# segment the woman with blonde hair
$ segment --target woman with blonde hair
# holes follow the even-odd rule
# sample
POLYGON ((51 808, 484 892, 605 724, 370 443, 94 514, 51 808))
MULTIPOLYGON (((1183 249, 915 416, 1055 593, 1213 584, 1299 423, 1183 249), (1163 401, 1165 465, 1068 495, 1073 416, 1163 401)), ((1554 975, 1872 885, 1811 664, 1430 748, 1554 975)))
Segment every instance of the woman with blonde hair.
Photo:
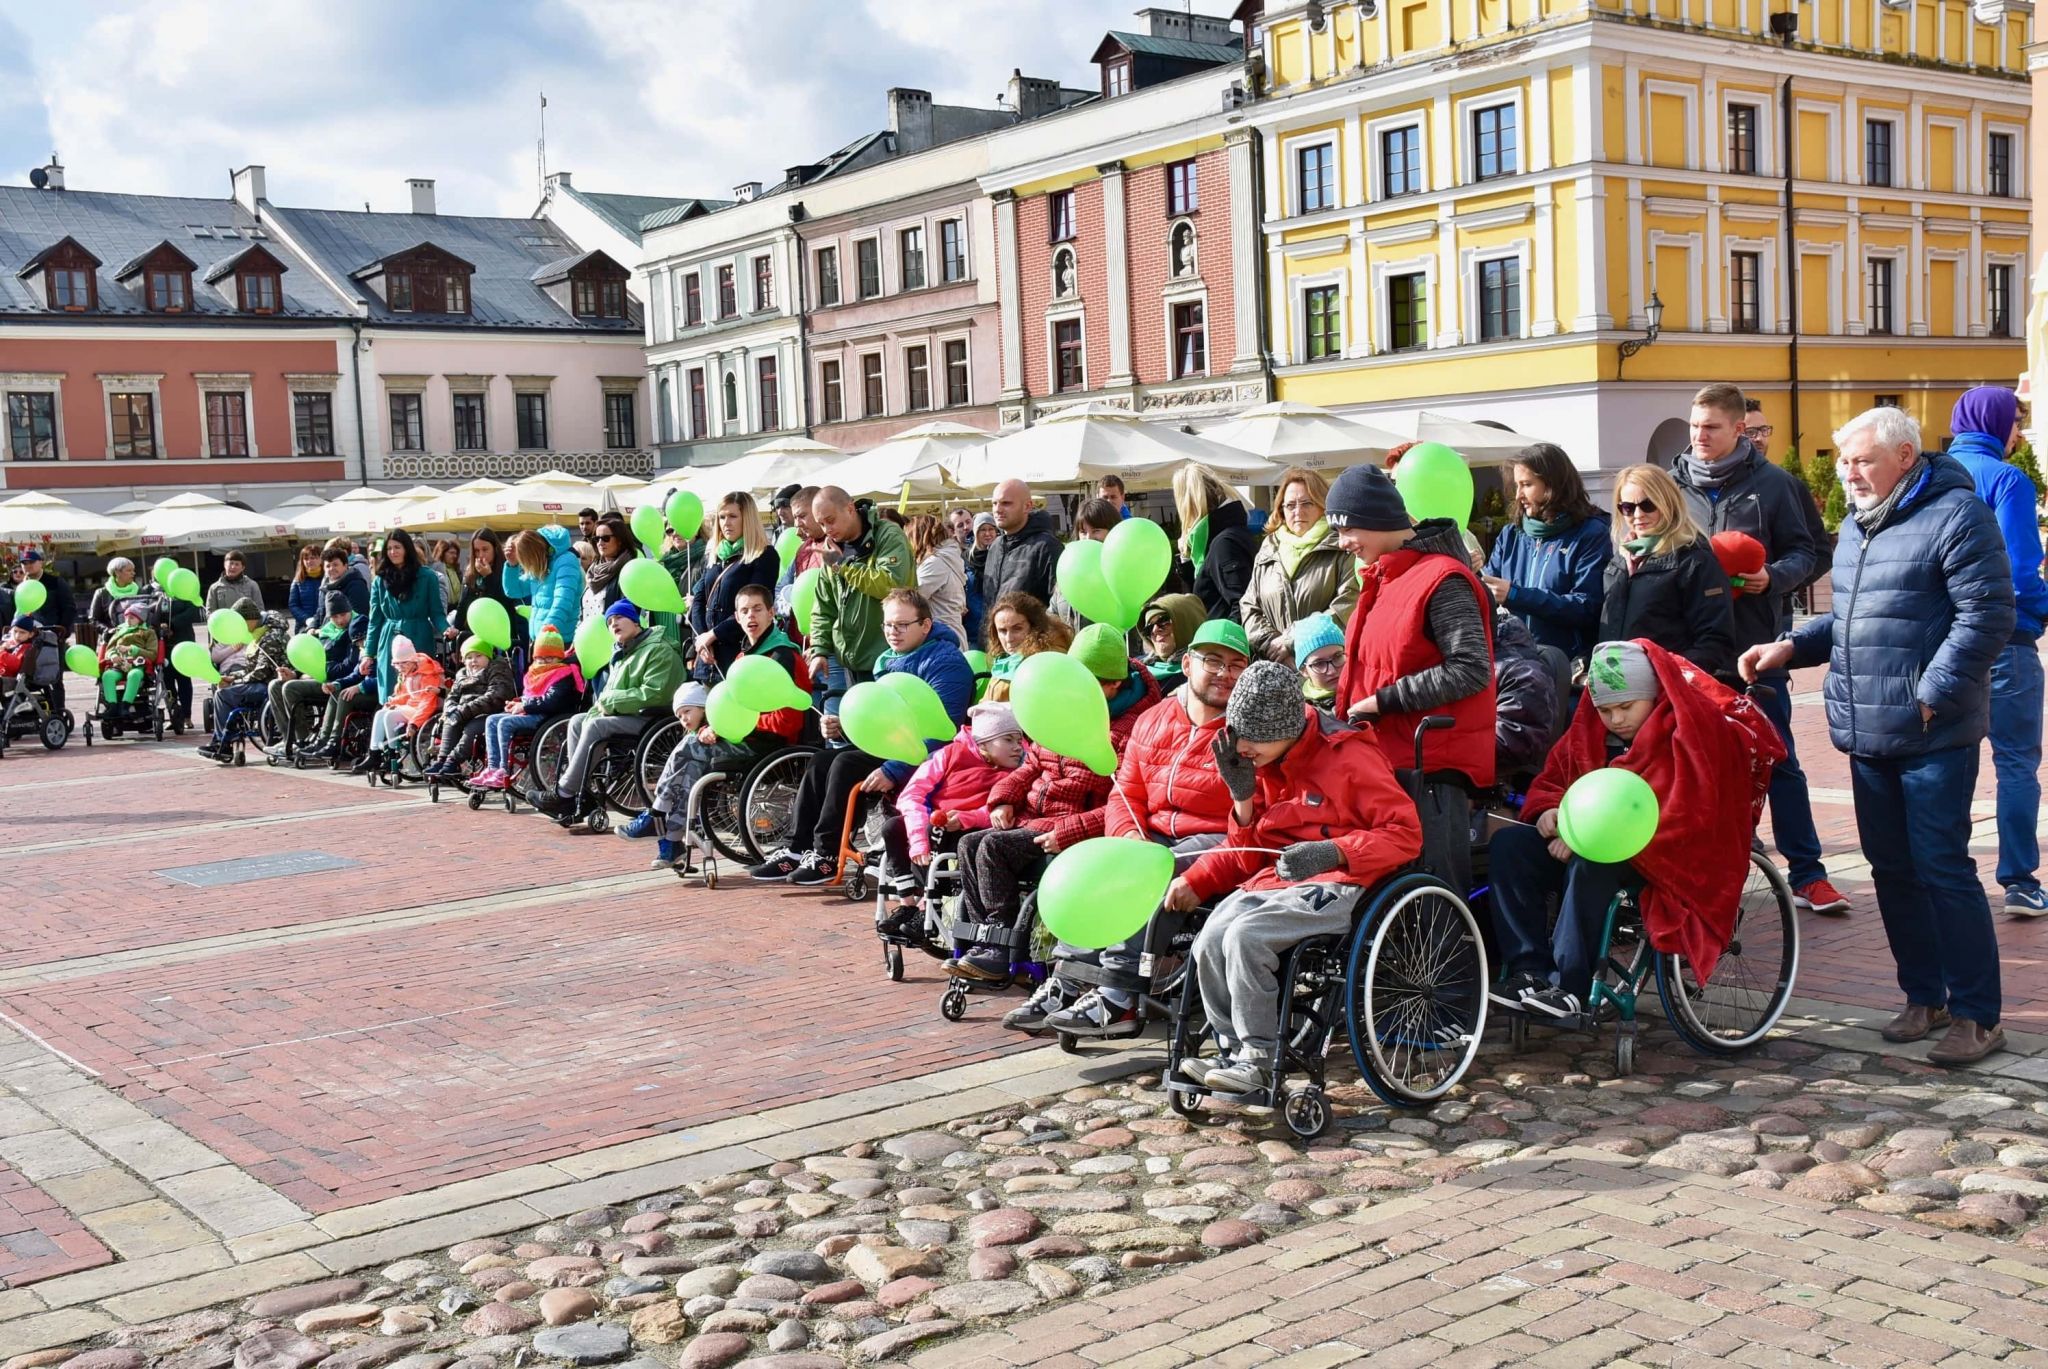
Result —
POLYGON ((1007 702, 1013 677, 1025 659, 1042 651, 1065 652, 1073 641, 1073 629, 1050 614, 1045 604, 1024 591, 1010 591, 999 597, 989 611, 985 651, 990 659, 991 678, 983 703, 1007 702))
POLYGON ((746 647, 746 635, 735 619, 735 602, 740 589, 756 584, 772 592, 780 573, 780 557, 768 535, 753 496, 742 490, 723 495, 713 517, 715 541, 710 562, 692 595, 689 622, 696 635, 693 651, 698 662, 716 666, 722 673, 746 647))
POLYGON ((1278 478, 1275 514, 1253 560, 1251 578, 1240 602, 1241 618, 1255 658, 1266 658, 1294 666, 1293 625, 1313 613, 1329 613, 1341 629, 1348 621, 1361 587, 1355 558, 1340 548, 1325 515, 1329 485, 1318 472, 1291 467, 1278 478))
POLYGON ((1188 463, 1174 472, 1173 496, 1182 531, 1182 552, 1193 567, 1192 586, 1211 618, 1238 619, 1258 548, 1258 539, 1248 526, 1249 511, 1237 492, 1213 471, 1197 463, 1188 463))
POLYGON ((543 627, 553 627, 565 642, 573 640, 580 617, 584 580, 582 561, 574 546, 574 530, 556 525, 516 532, 505 546, 506 562, 500 579, 509 600, 530 602, 529 632, 537 637, 543 627))
POLYGON ((966 604, 966 563, 958 543, 936 516, 922 513, 909 519, 905 530, 915 566, 916 587, 928 602, 934 622, 951 629, 963 651, 975 645, 967 640, 964 624, 966 604))
POLYGON ((1607 563, 1598 640, 1647 639, 1716 675, 1732 675, 1736 657, 1729 580, 1691 514, 1674 479, 1659 467, 1641 463, 1622 470, 1616 478, 1613 525, 1618 554, 1607 563))

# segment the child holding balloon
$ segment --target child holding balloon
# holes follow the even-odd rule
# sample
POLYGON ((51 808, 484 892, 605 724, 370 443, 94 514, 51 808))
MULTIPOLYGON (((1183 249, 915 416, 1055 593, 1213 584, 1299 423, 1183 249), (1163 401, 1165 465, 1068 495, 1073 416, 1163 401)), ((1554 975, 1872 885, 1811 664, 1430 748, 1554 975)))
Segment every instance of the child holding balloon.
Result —
POLYGON ((913 774, 898 797, 895 814, 884 824, 882 881, 891 894, 894 912, 881 929, 885 936, 909 937, 919 914, 920 873, 938 850, 949 850, 968 832, 990 828, 989 793, 1005 772, 1016 770, 1024 760, 1023 732, 1010 706, 998 703, 977 705, 968 709, 968 724, 957 738, 930 756, 913 774))
POLYGON ((111 707, 117 703, 124 709, 134 706, 147 671, 156 661, 160 645, 159 637, 148 622, 147 601, 137 595, 121 599, 121 620, 102 645, 100 655, 102 693, 104 702, 111 707))

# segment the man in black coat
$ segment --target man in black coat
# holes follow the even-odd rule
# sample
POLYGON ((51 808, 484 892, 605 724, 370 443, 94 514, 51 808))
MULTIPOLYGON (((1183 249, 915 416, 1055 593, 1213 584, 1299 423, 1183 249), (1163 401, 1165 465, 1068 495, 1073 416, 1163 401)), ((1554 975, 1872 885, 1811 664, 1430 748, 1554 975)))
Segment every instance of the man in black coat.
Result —
POLYGON ((1001 534, 988 550, 982 580, 984 609, 991 608, 1003 594, 1014 590, 1031 594, 1044 604, 1051 603, 1056 568, 1062 549, 1048 512, 1033 509, 1030 487, 1021 480, 1009 479, 996 486, 990 507, 1001 534))

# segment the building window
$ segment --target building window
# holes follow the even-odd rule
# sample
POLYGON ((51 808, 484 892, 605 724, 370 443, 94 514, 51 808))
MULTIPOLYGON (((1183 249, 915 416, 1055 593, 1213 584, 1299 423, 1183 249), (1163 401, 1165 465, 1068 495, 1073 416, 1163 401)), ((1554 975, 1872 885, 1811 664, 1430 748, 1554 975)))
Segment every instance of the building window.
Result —
POLYGON ((1055 243, 1070 241, 1077 237, 1074 194, 1072 190, 1054 191, 1048 196, 1049 240, 1055 243))
POLYGON ((881 294, 881 275, 878 239, 869 238, 858 241, 856 245, 858 299, 865 300, 875 298, 881 294))
POLYGON ((1418 193, 1423 189, 1421 166, 1421 131, 1419 126, 1408 125, 1382 131, 1379 138, 1380 148, 1381 188, 1383 197, 1389 198, 1418 193))
POLYGON ((827 423, 842 421, 845 415, 844 408, 842 363, 836 359, 820 361, 820 384, 823 418, 827 423))
POLYGON ((1471 114, 1474 180, 1479 181, 1514 175, 1518 169, 1516 109, 1511 103, 1476 109, 1471 114))
POLYGON ((246 457, 250 454, 247 423, 247 396, 239 392, 208 392, 205 397, 209 457, 246 457))
POLYGON ((904 355, 908 409, 913 412, 931 409, 931 397, 929 352, 927 347, 921 345, 907 348, 904 355))
POLYGON ((454 448, 459 451, 479 451, 487 449, 486 403, 484 393, 457 393, 452 396, 452 408, 454 424, 454 448))
POLYGON ((593 280, 581 279, 572 282, 572 312, 577 317, 595 317, 598 311, 597 282, 593 280))
POLYGON ((469 301, 467 276, 451 273, 444 278, 443 283, 444 312, 467 315, 469 311, 469 301))
POLYGON ((187 273, 173 270, 151 270, 146 273, 148 308, 153 312, 171 313, 184 312, 189 306, 189 277, 187 273))
POLYGON ((777 360, 773 355, 757 359, 758 411, 761 431, 770 431, 780 428, 777 360))
POLYGON ((1197 300, 1174 304, 1171 315, 1174 342, 1173 373, 1176 379, 1205 374, 1208 367, 1203 303, 1197 300))
POLYGON ((1990 266, 1988 276, 1988 321, 1990 335, 1994 337, 2010 337, 2016 335, 2013 301, 2014 268, 2009 263, 1990 266))
POLYGON ((47 274, 51 307, 58 310, 83 311, 92 308, 93 292, 93 277, 89 270, 71 267, 56 267, 49 270, 47 274))
POLYGON ((885 396, 883 376, 883 358, 879 353, 863 355, 860 359, 863 417, 877 417, 885 413, 885 396))
POLYGON ((731 263, 717 267, 718 315, 720 319, 728 319, 737 315, 737 302, 735 270, 731 263))
POLYGON ((1402 351, 1426 348, 1428 344, 1427 276, 1422 271, 1389 276, 1387 280, 1389 329, 1388 344, 1391 351, 1402 351))
POLYGON ((702 368, 692 368, 687 375, 689 438, 702 439, 709 432, 706 374, 702 368))
POLYGON ((1188 215, 1199 211, 1199 197, 1196 160, 1188 159, 1169 164, 1167 168, 1167 214, 1171 217, 1188 215))
POLYGON ((942 279, 946 282, 958 282, 967 279, 968 269, 964 219, 943 220, 939 225, 942 257, 942 279))
POLYGON ((110 396, 110 448, 114 458, 151 459, 159 456, 154 427, 155 396, 149 392, 136 393, 115 393, 110 396))
POLYGON ((1868 185, 1888 187, 1894 185, 1894 125, 1888 120, 1869 119, 1865 123, 1866 142, 1865 149, 1865 180, 1868 185))
POLYGON ((1729 104, 1728 109, 1728 135, 1727 170, 1734 173, 1758 174, 1757 149, 1758 110, 1756 106, 1745 104, 1729 104))
POLYGON ((956 407, 967 405, 970 401, 970 381, 968 359, 968 343, 962 339, 944 343, 947 405, 956 407))
POLYGON ((840 290, 836 247, 829 246, 816 249, 814 256, 814 271, 817 287, 819 307, 834 307, 840 302, 840 290))
POLYGON ((1731 256, 1730 325, 1732 331, 1742 333, 1761 332, 1760 255, 1754 252, 1733 252, 1731 256))
POLYGON ((1115 98, 1130 93, 1132 86, 1132 62, 1127 56, 1105 64, 1103 72, 1103 89, 1105 98, 1115 98))
POLYGON ((1052 292, 1055 299, 1071 298, 1075 295, 1077 286, 1076 257, 1072 248, 1062 248, 1054 252, 1052 264, 1052 292))
POLYGON ((762 312, 771 309, 774 303, 773 291, 772 262, 770 256, 762 255, 752 259, 752 299, 754 312, 762 312))
POLYGON ((1874 394, 1874 407, 1903 409, 1903 394, 1874 394))
POLYGON ((604 281, 601 291, 601 315, 606 318, 621 319, 627 317, 626 302, 626 289, 624 281, 604 281))
POLYGON ((701 281, 701 273, 693 271, 684 276, 684 323, 686 327, 702 324, 703 316, 701 281))
POLYGON ((251 313, 268 314, 278 312, 281 280, 276 274, 251 272, 237 275, 240 310, 251 313))
POLYGON ((294 428, 296 451, 301 456, 334 456, 331 395, 323 392, 293 394, 294 428))
POLYGON ((11 459, 18 461, 54 460, 58 458, 56 419, 56 395, 45 392, 17 392, 7 395, 8 452, 11 459))
POLYGON ((548 419, 548 396, 543 393, 520 393, 515 395, 515 411, 518 447, 522 450, 546 450, 549 446, 548 419))
POLYGON ((394 312, 410 312, 414 309, 412 279, 410 274, 405 272, 392 272, 387 278, 386 289, 387 305, 394 312))
POLYGON ((1304 314, 1306 323, 1305 356, 1311 361, 1333 358, 1341 353, 1341 317, 1339 288, 1333 285, 1311 288, 1304 292, 1304 314))
POLYGON ((1055 390, 1061 392, 1080 390, 1085 384, 1082 324, 1080 320, 1062 320, 1054 324, 1055 376, 1055 390))
POLYGON ((739 418, 737 379, 733 372, 727 371, 724 376, 722 386, 722 398, 725 423, 729 425, 736 424, 739 418))
POLYGON ((637 446, 635 403, 636 396, 630 392, 607 392, 605 396, 605 432, 607 448, 613 450, 630 449, 637 446))
POLYGON ((1993 132, 1987 136, 1988 165, 1987 190, 1990 195, 2001 197, 2013 197, 2014 138, 2012 134, 1993 132))
POLYGON ((1169 260, 1170 274, 1176 278, 1193 276, 1196 266, 1194 229, 1192 223, 1182 222, 1174 226, 1169 235, 1169 260))
POLYGON ((1888 258, 1872 258, 1868 264, 1868 331, 1873 334, 1891 334, 1895 331, 1894 298, 1894 262, 1888 258))
POLYGON ((1305 214, 1331 209, 1336 203, 1334 145, 1325 143, 1299 149, 1295 154, 1298 185, 1298 213, 1305 214))
POLYGON ((900 288, 904 290, 922 289, 926 283, 924 239, 924 229, 920 226, 904 229, 899 234, 900 288))
POLYGON ((1478 267, 1479 301, 1479 333, 1481 341, 1519 338, 1521 330, 1521 270, 1519 258, 1504 258, 1481 262, 1478 267))
POLYGON ((424 450, 422 402, 420 394, 394 394, 389 397, 391 434, 390 445, 392 451, 416 452, 424 450))

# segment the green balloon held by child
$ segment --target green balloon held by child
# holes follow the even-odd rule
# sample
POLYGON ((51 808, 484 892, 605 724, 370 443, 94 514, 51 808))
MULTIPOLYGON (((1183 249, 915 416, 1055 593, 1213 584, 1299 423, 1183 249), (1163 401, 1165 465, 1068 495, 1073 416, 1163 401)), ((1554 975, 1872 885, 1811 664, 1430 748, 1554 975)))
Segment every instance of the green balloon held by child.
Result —
POLYGON ((82 644, 74 644, 66 650, 64 658, 67 668, 73 673, 96 679, 100 673, 99 661, 93 649, 82 644))
POLYGON ((1648 783, 1637 773, 1613 765, 1584 774, 1567 789, 1558 807, 1558 833, 1573 853, 1594 863, 1615 864, 1629 861, 1642 852, 1656 835, 1660 815, 1658 798, 1648 783))
POLYGON ((1104 837, 1082 841, 1060 852, 1047 868, 1038 888, 1038 910, 1048 931, 1066 943, 1090 950, 1119 944, 1144 927, 1157 908, 1174 875, 1174 858, 1171 848, 1147 841, 1104 837))
POLYGON ((209 684, 219 684, 221 676, 210 660, 206 647, 195 641, 177 643, 172 650, 170 660, 174 669, 188 678, 209 684))

